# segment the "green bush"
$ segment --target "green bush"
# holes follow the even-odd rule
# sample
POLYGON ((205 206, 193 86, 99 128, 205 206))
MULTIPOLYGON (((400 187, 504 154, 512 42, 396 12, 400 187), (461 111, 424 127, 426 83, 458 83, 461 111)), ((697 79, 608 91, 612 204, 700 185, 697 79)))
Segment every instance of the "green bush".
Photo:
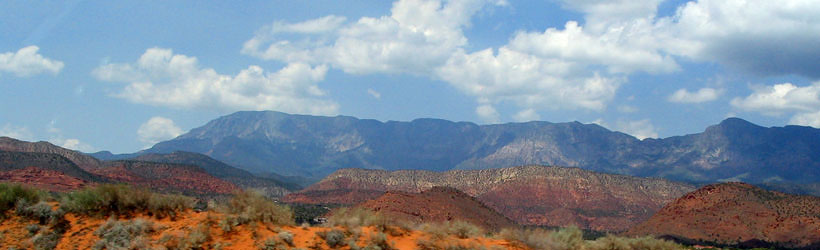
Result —
POLYGON ((62 236, 62 233, 54 231, 45 231, 36 235, 32 238, 32 242, 34 249, 39 250, 47 250, 55 249, 60 240, 62 236))
POLYGON ((374 233, 376 234, 372 234, 368 240, 369 245, 364 248, 365 249, 374 249, 387 250, 391 250, 398 249, 388 242, 387 237, 384 233, 374 233))
POLYGON ((15 207, 18 202, 22 202, 26 204, 33 204, 43 200, 47 195, 46 193, 40 190, 23 186, 19 184, 14 184, 0 183, 0 214, 4 215, 8 211, 15 207))
POLYGON ((147 246, 147 241, 143 236, 155 230, 152 222, 142 219, 137 219, 126 221, 120 221, 113 219, 110 219, 96 230, 93 234, 101 238, 94 244, 93 249, 145 249, 147 246))
POLYGON ((135 188, 125 185, 102 184, 98 186, 72 192, 64 195, 60 207, 69 212, 90 215, 103 216, 112 214, 117 215, 129 215, 135 212, 147 212, 158 217, 169 216, 176 216, 177 212, 192 208, 194 204, 193 198, 177 195, 168 195, 153 193, 143 188, 135 188))
POLYGON ((251 191, 243 191, 237 193, 225 204, 217 206, 217 210, 224 213, 236 216, 238 224, 246 224, 250 222, 260 222, 271 223, 279 225, 294 225, 293 214, 290 208, 286 206, 279 205, 268 199, 262 195, 251 191))

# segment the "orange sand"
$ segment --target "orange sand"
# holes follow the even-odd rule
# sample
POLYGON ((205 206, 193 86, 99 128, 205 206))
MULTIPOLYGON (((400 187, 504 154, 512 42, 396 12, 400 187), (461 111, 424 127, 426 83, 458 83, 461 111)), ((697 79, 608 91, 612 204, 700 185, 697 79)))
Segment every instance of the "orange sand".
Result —
MULTIPOLYGON (((315 233, 329 230, 333 228, 319 227, 279 226, 263 223, 253 223, 236 227, 230 232, 224 232, 219 225, 222 215, 214 212, 196 212, 190 211, 174 219, 168 218, 158 219, 144 215, 137 215, 132 218, 120 218, 124 220, 142 218, 154 222, 155 231, 145 236, 152 248, 164 246, 161 239, 167 240, 171 236, 184 239, 191 231, 206 229, 211 237, 202 245, 206 249, 212 249, 219 244, 224 249, 260 249, 266 240, 271 237, 275 238, 279 231, 288 231, 294 235, 292 248, 317 249, 332 249, 315 233)), ((100 239, 93 234, 107 219, 67 214, 65 218, 70 222, 70 227, 59 242, 56 249, 89 249, 100 239)), ((25 249, 32 248, 31 236, 25 227, 30 224, 36 224, 36 221, 11 216, 0 223, 0 245, 7 247, 15 247, 25 249)), ((388 240, 396 249, 418 249, 416 242, 421 238, 430 239, 427 233, 419 231, 407 231, 396 237, 385 232, 388 240)), ((458 243, 462 245, 479 245, 487 247, 495 246, 504 249, 522 249, 505 240, 486 238, 460 239, 453 237, 444 239, 449 243, 458 243)), ((372 227, 358 228, 361 232, 356 244, 364 247, 372 234, 378 233, 376 228, 372 227)), ((348 245, 338 249, 351 249, 348 245)))

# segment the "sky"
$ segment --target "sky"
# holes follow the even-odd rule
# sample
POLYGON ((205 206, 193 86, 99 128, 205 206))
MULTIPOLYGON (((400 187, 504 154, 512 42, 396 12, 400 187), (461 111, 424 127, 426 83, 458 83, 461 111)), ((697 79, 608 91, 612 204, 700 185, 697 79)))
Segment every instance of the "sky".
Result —
POLYGON ((131 153, 177 136, 221 116, 244 110, 272 110, 295 114, 342 115, 381 120, 408 121, 419 118, 435 118, 488 124, 533 121, 594 123, 641 138, 659 138, 696 133, 729 117, 739 117, 763 126, 798 125, 820 127, 820 0, 771 1, 767 0, 568 0, 516 1, 512 0, 318 1, 0 1, 0 135, 31 141, 45 141, 84 152, 107 150, 117 153, 131 153))

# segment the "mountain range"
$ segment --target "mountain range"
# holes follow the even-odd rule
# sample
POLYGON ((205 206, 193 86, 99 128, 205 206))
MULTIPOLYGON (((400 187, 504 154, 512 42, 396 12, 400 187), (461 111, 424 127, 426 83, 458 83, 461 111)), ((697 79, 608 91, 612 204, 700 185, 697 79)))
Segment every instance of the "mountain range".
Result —
POLYGON ((595 124, 583 124, 578 122, 554 123, 540 121, 486 125, 435 119, 419 119, 408 122, 381 121, 343 116, 331 117, 287 114, 273 111, 242 111, 221 117, 176 138, 159 143, 137 154, 186 151, 204 154, 233 166, 253 172, 305 177, 315 181, 339 169, 351 167, 390 170, 411 169, 441 171, 460 169, 486 169, 533 164, 578 167, 589 170, 645 177, 658 177, 700 184, 722 181, 809 183, 820 182, 820 129, 802 126, 762 127, 738 118, 729 118, 698 133, 659 139, 639 139, 623 133, 612 131, 595 124))

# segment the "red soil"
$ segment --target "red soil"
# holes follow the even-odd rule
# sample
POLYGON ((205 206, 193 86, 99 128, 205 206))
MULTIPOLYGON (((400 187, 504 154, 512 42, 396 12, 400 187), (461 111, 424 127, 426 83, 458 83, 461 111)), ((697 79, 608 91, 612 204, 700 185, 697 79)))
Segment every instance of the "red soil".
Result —
POLYGON ((57 171, 45 170, 34 166, 21 169, 0 172, 0 181, 7 182, 19 183, 34 187, 51 191, 62 191, 79 189, 84 187, 90 183, 87 181, 73 177, 57 171))

